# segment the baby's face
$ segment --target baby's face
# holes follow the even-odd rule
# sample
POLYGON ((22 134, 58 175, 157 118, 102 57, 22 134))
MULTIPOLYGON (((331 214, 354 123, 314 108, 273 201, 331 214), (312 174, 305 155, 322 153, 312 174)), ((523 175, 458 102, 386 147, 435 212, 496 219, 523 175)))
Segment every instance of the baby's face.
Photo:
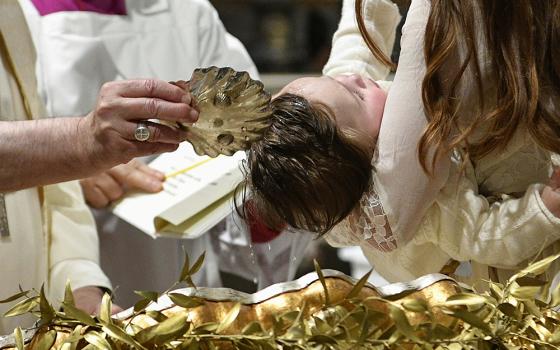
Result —
POLYGON ((341 75, 333 78, 329 77, 309 77, 298 79, 288 84, 281 90, 279 94, 290 93, 302 96, 312 103, 320 103, 330 108, 334 114, 337 125, 341 128, 351 128, 377 140, 381 123, 385 102, 387 95, 374 81, 357 75, 341 75))

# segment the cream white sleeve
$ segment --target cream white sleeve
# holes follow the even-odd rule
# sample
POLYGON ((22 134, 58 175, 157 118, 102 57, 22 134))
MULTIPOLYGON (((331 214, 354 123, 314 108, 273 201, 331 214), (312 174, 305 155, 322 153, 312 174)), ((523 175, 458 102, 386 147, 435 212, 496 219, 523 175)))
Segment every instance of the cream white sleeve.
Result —
POLYGON ((84 201, 80 186, 77 181, 73 181, 44 187, 44 199, 43 206, 45 221, 45 231, 49 236, 49 297, 52 302, 58 302, 62 300, 66 281, 69 280, 73 289, 88 286, 96 286, 111 289, 111 283, 99 266, 99 243, 95 224, 92 214, 84 201))
POLYGON ((397 238, 397 246, 413 238, 423 217, 434 202, 438 193, 447 181, 449 169, 449 160, 446 156, 436 166, 433 177, 429 177, 423 172, 417 156, 418 143, 427 124, 421 96, 421 85, 426 70, 423 53, 424 33, 430 7, 429 0, 413 0, 404 26, 401 41, 401 53, 394 81, 388 95, 378 141, 378 158, 375 164, 376 172, 375 181, 381 201, 393 233, 397 238))
POLYGON ((227 32, 220 19, 217 12, 210 3, 204 1, 204 10, 199 18, 200 37, 198 39, 200 43, 199 62, 201 67, 212 66, 224 67, 227 66, 239 71, 247 71, 253 79, 260 79, 256 67, 242 43, 236 38, 227 32))
MULTIPOLYGON (((370 77, 375 80, 386 79, 390 69, 377 60, 369 50, 358 29, 355 13, 355 0, 344 0, 341 19, 338 28, 333 37, 331 53, 328 61, 323 70, 323 74, 331 76, 350 73, 354 73, 370 77)), ((394 43, 396 32, 396 28, 401 18, 397 6, 388 0, 365 0, 364 17, 368 33, 382 51, 390 57, 394 43)))
POLYGON ((517 199, 510 198, 490 205, 485 197, 477 195, 476 187, 471 184, 463 183, 462 191, 446 191, 447 187, 426 215, 414 238, 390 252, 382 252, 366 244, 361 244, 362 250, 377 272, 390 282, 398 282, 409 281, 426 274, 439 272, 450 259, 461 261, 474 261, 480 264, 509 269, 517 268, 523 261, 532 258, 548 245, 560 238, 560 220, 551 214, 541 201, 540 194, 541 185, 534 185, 529 188, 524 197, 517 199))
POLYGON ((427 217, 431 227, 426 230, 427 239, 438 246, 452 258, 459 261, 469 260, 499 268, 513 268, 523 261, 534 256, 547 246, 560 238, 560 219, 554 216, 543 203, 540 194, 544 185, 537 184, 529 186, 524 196, 520 198, 504 197, 491 205, 484 196, 478 195, 476 186, 464 176, 455 185, 453 180, 444 188, 427 217))

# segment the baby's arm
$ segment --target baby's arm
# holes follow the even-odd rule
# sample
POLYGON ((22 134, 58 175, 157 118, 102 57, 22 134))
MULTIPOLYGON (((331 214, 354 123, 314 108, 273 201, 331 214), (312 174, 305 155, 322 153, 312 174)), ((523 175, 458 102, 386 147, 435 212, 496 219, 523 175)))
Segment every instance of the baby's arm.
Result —
MULTIPOLYGON (((534 185, 530 186, 522 198, 507 198, 492 204, 483 196, 479 195, 472 175, 470 176, 460 176, 455 184, 451 181, 445 186, 426 216, 431 227, 426 229, 427 239, 438 246, 452 258, 459 261, 471 260, 496 267, 513 268, 523 261, 532 257, 548 245, 560 238, 560 220, 557 215, 560 204, 560 193, 552 191, 552 186, 534 185)), ((557 187, 560 175, 556 172, 553 180, 557 187)))
MULTIPOLYGON (((327 63, 323 69, 323 74, 331 76, 354 73, 369 77, 376 80, 385 79, 390 69, 375 58, 360 35, 354 9, 356 0, 344 0, 343 4, 341 21, 337 30, 333 37, 331 54, 327 63)), ((364 13, 367 31, 378 46, 386 55, 390 56, 394 44, 397 26, 400 20, 400 15, 396 5, 387 0, 365 0, 365 9, 364 13)))

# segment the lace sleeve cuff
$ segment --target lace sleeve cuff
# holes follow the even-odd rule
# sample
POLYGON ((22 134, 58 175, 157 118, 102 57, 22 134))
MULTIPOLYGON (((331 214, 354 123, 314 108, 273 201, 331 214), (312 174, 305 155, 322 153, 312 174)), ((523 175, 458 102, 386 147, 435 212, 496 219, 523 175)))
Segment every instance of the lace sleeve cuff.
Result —
POLYGON ((352 234, 358 236, 363 242, 376 249, 384 252, 388 252, 397 248, 397 243, 390 226, 378 194, 373 183, 371 183, 369 189, 361 198, 359 206, 351 215, 349 219, 350 227, 352 234))

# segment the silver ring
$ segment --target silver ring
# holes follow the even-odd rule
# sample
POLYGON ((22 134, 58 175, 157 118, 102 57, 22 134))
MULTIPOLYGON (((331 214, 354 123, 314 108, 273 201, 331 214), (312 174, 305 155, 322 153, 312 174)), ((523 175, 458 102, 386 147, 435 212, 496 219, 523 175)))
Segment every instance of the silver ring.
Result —
POLYGON ((147 141, 150 137, 150 131, 146 124, 139 122, 134 132, 134 137, 137 141, 141 141, 142 142, 147 141))

